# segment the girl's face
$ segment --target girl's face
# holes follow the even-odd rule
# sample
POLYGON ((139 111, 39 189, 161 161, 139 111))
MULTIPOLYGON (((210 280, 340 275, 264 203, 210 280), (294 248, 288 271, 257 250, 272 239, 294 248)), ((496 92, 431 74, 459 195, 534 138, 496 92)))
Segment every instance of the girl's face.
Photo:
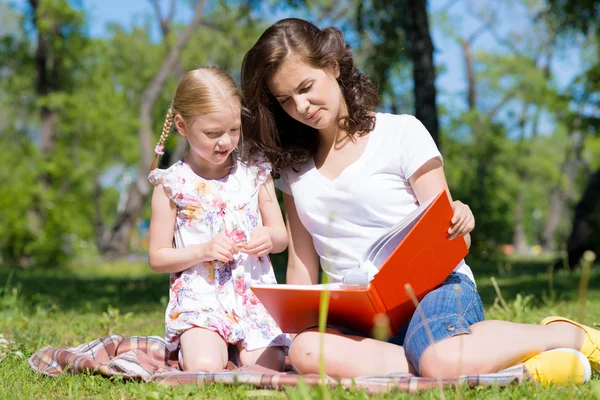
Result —
POLYGON ((239 105, 233 105, 230 107, 226 107, 224 110, 203 115, 194 119, 191 124, 186 124, 182 117, 178 113, 175 118, 176 127, 180 134, 188 139, 191 152, 213 165, 220 165, 226 162, 230 154, 237 147, 240 137, 241 115, 241 109, 239 105))
POLYGON ((346 112, 346 105, 339 84, 336 80, 339 76, 339 69, 325 70, 312 67, 294 55, 290 55, 284 61, 278 70, 267 83, 268 90, 273 94, 287 114, 296 120, 317 130, 323 130, 333 125, 337 126, 339 118, 346 112))

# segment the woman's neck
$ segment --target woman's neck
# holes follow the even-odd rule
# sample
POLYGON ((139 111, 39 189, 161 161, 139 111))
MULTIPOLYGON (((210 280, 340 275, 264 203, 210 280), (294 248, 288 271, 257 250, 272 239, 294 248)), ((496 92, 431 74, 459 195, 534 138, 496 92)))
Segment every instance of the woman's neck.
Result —
POLYGON ((329 126, 318 131, 320 143, 319 148, 319 152, 325 151, 326 154, 332 149, 342 147, 350 140, 352 139, 345 130, 339 127, 340 116, 348 115, 348 109, 346 104, 343 101, 340 107, 340 111, 334 122, 329 126))

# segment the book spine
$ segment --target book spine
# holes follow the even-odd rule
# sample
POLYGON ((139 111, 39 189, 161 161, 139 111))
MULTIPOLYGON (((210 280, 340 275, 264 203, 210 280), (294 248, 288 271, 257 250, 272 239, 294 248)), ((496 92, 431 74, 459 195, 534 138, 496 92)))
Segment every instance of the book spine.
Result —
POLYGON ((387 314, 389 312, 388 311, 383 302, 376 289, 371 285, 371 289, 367 291, 368 296, 373 306, 377 313, 383 313, 387 314))

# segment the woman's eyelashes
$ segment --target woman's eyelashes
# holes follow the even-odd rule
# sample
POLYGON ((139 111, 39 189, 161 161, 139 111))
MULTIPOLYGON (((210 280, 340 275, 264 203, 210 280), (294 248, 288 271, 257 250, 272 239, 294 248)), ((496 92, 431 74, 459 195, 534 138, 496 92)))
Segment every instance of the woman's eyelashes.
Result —
POLYGON ((311 84, 305 87, 300 90, 300 93, 304 93, 308 92, 312 88, 313 84, 312 82, 311 84))
MULTIPOLYGON (((304 87, 299 90, 299 93, 303 94, 309 92, 311 89, 313 85, 313 83, 310 84, 304 87)), ((289 97, 287 97, 282 100, 280 100, 280 104, 285 104, 289 99, 289 97)))

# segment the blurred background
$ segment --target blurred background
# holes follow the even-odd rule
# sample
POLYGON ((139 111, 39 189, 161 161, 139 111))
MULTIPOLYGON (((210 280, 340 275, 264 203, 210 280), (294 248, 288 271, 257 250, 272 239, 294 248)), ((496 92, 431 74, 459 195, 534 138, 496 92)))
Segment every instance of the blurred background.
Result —
MULTIPOLYGON (((242 57, 267 26, 281 18, 293 16, 309 19, 321 27, 333 25, 343 30, 361 68, 378 84, 382 102, 380 111, 414 114, 426 125, 444 155, 447 179, 454 197, 470 205, 476 218, 470 262, 476 266, 516 257, 542 258, 577 267, 584 250, 600 251, 600 113, 599 0, 288 0, 202 1, 180 0, 0 0, 0 265, 53 267, 68 262, 145 260, 150 216, 147 172, 176 84, 185 71, 210 63, 227 69, 238 82, 242 57)), ((172 135, 161 167, 167 167, 185 153, 185 143, 172 135)), ((286 264, 284 255, 273 258, 280 275, 286 264)))

